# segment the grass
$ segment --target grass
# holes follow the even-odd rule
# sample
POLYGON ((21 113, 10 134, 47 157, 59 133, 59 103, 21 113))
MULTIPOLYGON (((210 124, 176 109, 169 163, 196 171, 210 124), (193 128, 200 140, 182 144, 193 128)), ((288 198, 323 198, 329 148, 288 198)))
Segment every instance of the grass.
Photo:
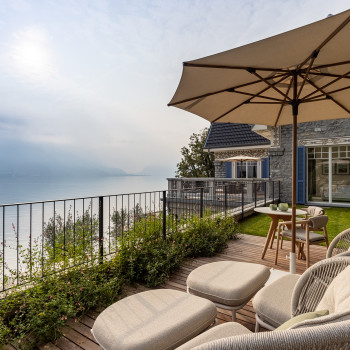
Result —
MULTIPOLYGON (((350 227, 350 208, 346 208, 324 207, 326 216, 328 214, 329 220, 327 225, 327 229, 329 240, 330 242, 337 235, 344 230, 350 227)), ((238 231, 241 233, 253 235, 266 237, 270 224, 271 220, 269 216, 262 214, 256 213, 240 222, 239 223, 238 231)), ((302 206, 298 206, 299 209, 302 206)))

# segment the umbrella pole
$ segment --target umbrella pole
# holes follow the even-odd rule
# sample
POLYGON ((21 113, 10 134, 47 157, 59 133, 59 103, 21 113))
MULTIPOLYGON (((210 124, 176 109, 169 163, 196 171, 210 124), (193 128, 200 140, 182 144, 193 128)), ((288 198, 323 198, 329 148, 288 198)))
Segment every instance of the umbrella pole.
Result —
POLYGON ((295 274, 296 272, 296 252, 295 254, 296 248, 296 192, 297 188, 296 187, 297 149, 297 124, 298 108, 299 102, 297 99, 297 75, 295 72, 293 82, 293 100, 292 104, 293 116, 293 131, 292 154, 292 240, 291 245, 292 243, 292 248, 290 254, 290 273, 295 274))

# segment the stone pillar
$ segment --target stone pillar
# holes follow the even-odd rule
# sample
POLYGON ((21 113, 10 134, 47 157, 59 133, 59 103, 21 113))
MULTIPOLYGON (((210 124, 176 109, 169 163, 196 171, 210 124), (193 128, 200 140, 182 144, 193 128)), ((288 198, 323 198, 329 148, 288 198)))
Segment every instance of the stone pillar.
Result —
POLYGON ((216 160, 214 161, 215 171, 215 178, 225 178, 226 176, 225 162, 219 161, 220 160, 216 160))

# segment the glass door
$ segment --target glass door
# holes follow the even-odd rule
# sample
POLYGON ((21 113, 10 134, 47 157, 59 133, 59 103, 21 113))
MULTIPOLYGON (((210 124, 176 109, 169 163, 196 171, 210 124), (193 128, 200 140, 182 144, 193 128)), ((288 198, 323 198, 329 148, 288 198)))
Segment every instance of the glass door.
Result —
POLYGON ((309 202, 343 203, 350 203, 350 145, 341 145, 339 146, 333 146, 311 147, 307 148, 307 197, 309 202))

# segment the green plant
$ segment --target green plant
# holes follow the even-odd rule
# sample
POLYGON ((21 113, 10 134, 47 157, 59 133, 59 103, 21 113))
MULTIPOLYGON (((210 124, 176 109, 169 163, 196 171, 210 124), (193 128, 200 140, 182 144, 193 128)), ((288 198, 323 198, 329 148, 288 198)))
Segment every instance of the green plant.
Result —
MULTIPOLYGON (((154 214, 138 216, 124 233, 117 241, 118 252, 103 261, 97 259, 89 260, 82 260, 82 264, 55 274, 46 269, 44 277, 34 267, 39 266, 40 262, 33 262, 32 274, 27 279, 33 286, 24 290, 20 287, 15 288, 0 301, 0 345, 14 339, 23 348, 29 348, 41 341, 55 340, 60 334, 60 330, 65 324, 68 319, 76 319, 85 312, 98 306, 107 306, 120 298, 123 283, 138 282, 153 287, 160 285, 182 262, 186 258, 204 255, 211 255, 225 247, 227 239, 235 237, 236 231, 236 224, 232 218, 221 217, 213 218, 209 216, 202 219, 194 217, 183 220, 174 220, 172 216, 166 217, 167 233, 165 238, 163 234, 163 216, 154 214)), ((54 259, 55 265, 67 263, 67 254, 57 254, 54 259)), ((78 244, 84 245, 84 239, 77 243, 75 252, 81 252, 82 256, 86 256, 85 249, 78 244)), ((78 228, 66 226, 63 232, 67 233, 71 228, 77 232, 78 228)), ((63 226, 55 232, 62 234, 63 226)), ((43 259, 40 255, 34 255, 36 259, 43 259)), ((25 248, 21 253, 28 253, 25 248)))

